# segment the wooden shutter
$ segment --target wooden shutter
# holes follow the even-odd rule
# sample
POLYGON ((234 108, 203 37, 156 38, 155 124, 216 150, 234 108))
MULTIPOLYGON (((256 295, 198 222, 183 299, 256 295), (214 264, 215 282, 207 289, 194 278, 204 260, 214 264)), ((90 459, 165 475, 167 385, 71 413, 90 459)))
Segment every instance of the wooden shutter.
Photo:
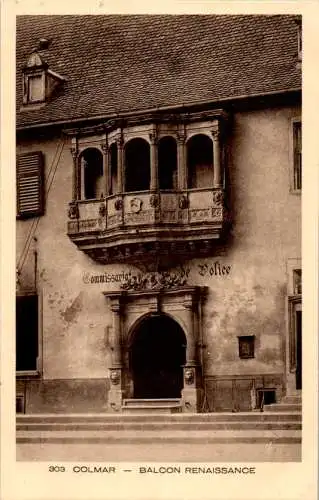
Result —
POLYGON ((41 215, 44 213, 44 165, 42 152, 31 152, 33 153, 22 154, 18 156, 17 163, 17 215, 20 217, 29 217, 41 215))

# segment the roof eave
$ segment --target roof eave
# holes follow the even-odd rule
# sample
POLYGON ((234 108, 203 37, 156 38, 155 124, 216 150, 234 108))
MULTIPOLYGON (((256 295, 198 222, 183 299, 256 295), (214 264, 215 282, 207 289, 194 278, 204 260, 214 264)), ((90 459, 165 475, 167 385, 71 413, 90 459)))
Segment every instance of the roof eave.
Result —
POLYGON ((249 100, 259 98, 272 97, 293 93, 300 93, 303 87, 299 87, 286 89, 262 93, 240 95, 223 98, 190 102, 191 103, 181 103, 177 105, 167 106, 162 106, 139 110, 123 112, 101 115, 97 115, 85 118, 84 117, 80 118, 53 121, 21 126, 16 128, 16 132, 21 132, 34 129, 65 125, 91 121, 108 120, 112 118, 116 118, 142 115, 146 113, 150 113, 175 110, 177 109, 190 108, 197 106, 209 105, 221 103, 229 103, 242 100, 249 100))

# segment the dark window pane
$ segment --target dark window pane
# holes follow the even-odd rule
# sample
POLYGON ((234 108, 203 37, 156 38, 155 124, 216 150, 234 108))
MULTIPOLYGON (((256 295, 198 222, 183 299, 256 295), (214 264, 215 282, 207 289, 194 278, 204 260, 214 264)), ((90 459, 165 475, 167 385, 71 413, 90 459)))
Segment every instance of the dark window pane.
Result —
POLYGON ((16 304, 16 371, 32 370, 36 370, 37 366, 36 364, 38 353, 38 298, 35 294, 31 296, 25 296, 17 297, 16 304))

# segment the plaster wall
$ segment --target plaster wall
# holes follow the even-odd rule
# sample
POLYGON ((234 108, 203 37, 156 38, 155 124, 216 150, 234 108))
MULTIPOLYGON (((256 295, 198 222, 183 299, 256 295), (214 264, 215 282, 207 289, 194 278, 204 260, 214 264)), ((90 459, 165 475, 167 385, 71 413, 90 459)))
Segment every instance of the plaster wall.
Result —
MULTIPOLYGON (((188 274, 188 285, 208 286, 208 296, 202 310, 200 354, 206 375, 220 377, 234 375, 285 374, 285 342, 287 329, 287 260, 300 257, 301 234, 301 198, 290 191, 291 155, 291 119, 301 113, 298 108, 280 108, 261 111, 240 112, 235 114, 227 150, 228 160, 228 181, 233 222, 231 231, 225 244, 217 246, 213 257, 182 262, 182 271, 188 274), (256 335, 255 358, 245 360, 238 357, 238 335, 256 335)), ((117 290, 127 275, 141 272, 136 268, 126 265, 100 265, 78 250, 66 235, 67 211, 72 191, 72 158, 68 141, 63 144, 57 138, 45 139, 36 137, 33 141, 21 141, 18 145, 18 153, 42 150, 45 156, 45 170, 49 190, 46 195, 46 214, 38 220, 17 221, 17 260, 20 261, 28 234, 36 235, 38 257, 37 284, 42 300, 42 362, 44 379, 107 379, 110 362, 109 334, 112 323, 112 315, 103 291, 117 290), (106 282, 100 283, 93 276, 106 275, 106 282)), ((32 289, 34 285, 34 259, 32 242, 21 272, 21 289, 32 289)))

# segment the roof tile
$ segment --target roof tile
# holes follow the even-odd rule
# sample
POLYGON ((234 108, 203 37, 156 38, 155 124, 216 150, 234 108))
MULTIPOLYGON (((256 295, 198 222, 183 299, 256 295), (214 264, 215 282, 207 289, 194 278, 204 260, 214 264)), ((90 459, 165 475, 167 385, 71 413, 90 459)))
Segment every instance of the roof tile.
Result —
POLYGON ((301 73, 296 67, 297 43, 297 27, 293 16, 221 15, 120 15, 92 16, 19 16, 17 20, 17 123, 18 127, 34 124, 98 116, 162 106, 171 106, 191 103, 195 101, 217 101, 225 98, 295 89, 301 87, 301 73), (27 58, 40 38, 48 38, 52 40, 49 48, 41 53, 51 69, 68 79, 62 90, 41 109, 19 112, 22 103, 21 72, 27 58))

